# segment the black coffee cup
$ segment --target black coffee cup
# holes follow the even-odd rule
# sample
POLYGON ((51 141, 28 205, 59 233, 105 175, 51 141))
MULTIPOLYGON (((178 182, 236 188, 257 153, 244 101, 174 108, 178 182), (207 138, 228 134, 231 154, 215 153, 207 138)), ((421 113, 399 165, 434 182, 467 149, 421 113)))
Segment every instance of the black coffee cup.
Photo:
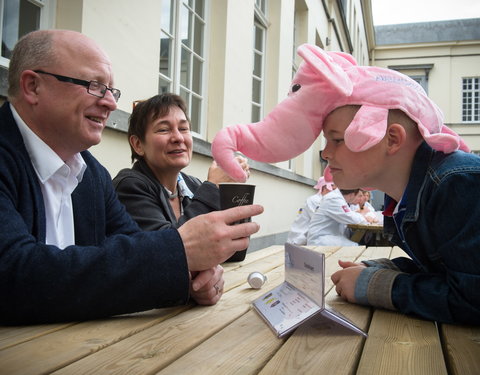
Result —
MULTIPOLYGON (((255 185, 236 183, 219 183, 220 197, 220 205, 222 210, 234 207, 253 204, 255 185)), ((235 252, 226 262, 235 262, 245 260, 247 249, 235 252)), ((251 217, 232 223, 232 225, 243 223, 251 221, 251 217)))

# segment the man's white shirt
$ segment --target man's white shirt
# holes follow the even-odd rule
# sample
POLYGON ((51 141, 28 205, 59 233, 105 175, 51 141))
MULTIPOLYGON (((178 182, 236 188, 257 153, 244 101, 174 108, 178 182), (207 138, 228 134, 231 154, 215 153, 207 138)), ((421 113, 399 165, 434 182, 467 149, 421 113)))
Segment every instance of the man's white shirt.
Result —
POLYGON ((55 152, 32 131, 21 118, 11 103, 10 106, 11 110, 18 127, 40 183, 44 201, 46 218, 46 243, 57 246, 62 249, 75 243, 73 208, 71 195, 83 177, 84 172, 86 168, 86 164, 82 157, 79 153, 75 154, 72 158, 64 162, 55 152))

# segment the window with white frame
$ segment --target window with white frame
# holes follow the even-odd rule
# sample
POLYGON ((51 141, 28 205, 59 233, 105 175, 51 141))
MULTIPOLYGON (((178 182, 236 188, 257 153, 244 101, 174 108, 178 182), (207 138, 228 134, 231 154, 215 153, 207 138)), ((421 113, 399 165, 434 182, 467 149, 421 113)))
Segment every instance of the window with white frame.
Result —
MULTIPOLYGON (((292 55, 292 80, 298 70, 299 66, 299 64, 297 63, 298 59, 297 54, 297 50, 299 42, 298 31, 298 11, 295 9, 293 21, 293 31, 292 29, 293 34, 292 55)), ((294 170, 295 168, 295 159, 291 159, 289 160, 288 161, 288 169, 290 170, 294 170)), ((298 2, 296 2, 296 7, 297 9, 298 3, 298 2)))
POLYGON ((294 14, 293 30, 293 34, 292 55, 292 78, 294 77, 298 69, 297 56, 298 38, 297 33, 298 35, 297 28, 298 28, 297 21, 297 12, 296 10, 294 14))
POLYGON ((265 63, 266 35, 267 26, 266 15, 266 0, 255 0, 255 7, 254 26, 253 35, 253 64, 252 87, 252 109, 251 122, 259 122, 263 116, 264 90, 264 85, 265 73, 264 69, 265 63))
POLYGON ((29 32, 37 30, 51 27, 53 22, 53 14, 55 6, 55 0, 0 0, 0 31, 1 43, 0 65, 7 66, 11 56, 14 47, 18 39, 29 32))
POLYGON ((473 77, 469 78, 462 78, 462 122, 480 122, 480 77, 473 77))
POLYGON ((205 29, 206 25, 205 14, 205 4, 207 0, 162 0, 160 51, 159 68, 159 93, 172 92, 180 95, 186 102, 193 132, 201 134, 204 102, 204 79, 205 57, 205 29))

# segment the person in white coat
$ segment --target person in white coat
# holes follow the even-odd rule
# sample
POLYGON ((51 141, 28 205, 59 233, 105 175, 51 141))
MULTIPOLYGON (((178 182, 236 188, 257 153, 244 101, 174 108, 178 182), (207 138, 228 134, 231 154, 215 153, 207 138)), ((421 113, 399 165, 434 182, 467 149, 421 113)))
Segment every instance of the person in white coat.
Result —
POLYGON ((358 204, 359 189, 351 190, 343 190, 335 189, 326 194, 311 217, 310 223, 308 228, 306 244, 318 246, 358 246, 358 244, 348 239, 346 235, 347 224, 368 224, 368 219, 361 214, 351 210, 348 204, 358 204))
MULTIPOLYGON (((364 215, 369 221, 369 217, 375 223, 381 225, 383 224, 383 216, 381 211, 376 211, 369 201, 371 196, 370 191, 365 190, 361 190, 363 196, 360 201, 358 210, 354 210, 364 215)), ((351 208, 353 210, 352 205, 351 208)))
POLYGON ((307 233, 311 217, 320 203, 324 195, 336 188, 333 182, 327 182, 323 176, 319 178, 314 188, 318 189, 318 193, 308 197, 303 207, 299 209, 297 216, 292 225, 288 235, 287 242, 298 245, 306 245, 307 241, 307 233))

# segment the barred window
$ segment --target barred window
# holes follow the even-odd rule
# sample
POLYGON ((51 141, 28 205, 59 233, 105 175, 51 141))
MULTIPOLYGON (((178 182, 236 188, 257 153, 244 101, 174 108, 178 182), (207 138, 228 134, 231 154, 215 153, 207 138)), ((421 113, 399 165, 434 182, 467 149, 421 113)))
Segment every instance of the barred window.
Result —
POLYGON ((480 115, 479 111, 480 107, 479 103, 480 91, 480 77, 473 77, 471 78, 463 78, 462 89, 462 122, 480 122, 480 115))
POLYGON ((54 7, 51 0, 0 0, 0 26, 1 50, 0 61, 1 65, 7 66, 16 42, 24 35, 30 32, 43 28, 47 28, 51 27, 51 12, 54 7))
POLYGON ((265 72, 264 68, 265 64, 266 34, 267 29, 266 14, 266 0, 256 0, 255 7, 253 49, 253 65, 252 88, 252 113, 251 118, 252 122, 259 122, 263 116, 264 94, 264 86, 265 72))
POLYGON ((162 0, 159 76, 159 93, 172 92, 180 95, 186 102, 191 124, 192 131, 201 134, 204 99, 205 37, 205 0, 162 0))

